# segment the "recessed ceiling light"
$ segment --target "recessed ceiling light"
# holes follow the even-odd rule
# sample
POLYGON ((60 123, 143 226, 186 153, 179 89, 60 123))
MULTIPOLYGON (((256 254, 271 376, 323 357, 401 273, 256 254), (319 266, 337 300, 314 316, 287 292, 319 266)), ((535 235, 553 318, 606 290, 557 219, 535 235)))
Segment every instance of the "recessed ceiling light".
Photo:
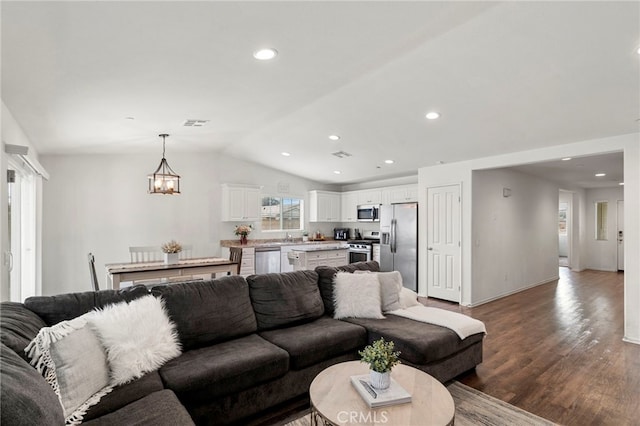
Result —
POLYGON ((338 135, 332 135, 328 136, 329 139, 333 141, 336 141, 340 139, 340 136, 338 135))
POLYGON ((266 49, 261 49, 254 52, 253 55, 256 59, 261 60, 269 60, 274 58, 276 57, 278 53, 276 49, 270 48, 264 48, 266 49))
POLYGON ((336 170, 332 173, 337 174, 341 174, 341 171, 337 170, 336 170))
POLYGON ((572 160, 572 157, 564 157, 566 158, 562 158, 561 161, 568 161, 572 160))
POLYGON ((440 117, 440 114, 437 112, 428 112, 425 117, 430 120, 432 120, 436 119, 440 117))
POLYGON ((602 177, 606 176, 606 173, 596 173, 595 176, 598 177, 602 177))
POLYGON ((624 182, 620 182, 619 184, 620 186, 624 186, 624 182))
POLYGON ((393 164, 394 162, 394 160, 392 160, 388 159, 390 160, 385 160, 385 163, 388 164, 393 164))
POLYGON ((281 155, 287 157, 291 156, 292 155, 288 152, 282 152, 281 155))

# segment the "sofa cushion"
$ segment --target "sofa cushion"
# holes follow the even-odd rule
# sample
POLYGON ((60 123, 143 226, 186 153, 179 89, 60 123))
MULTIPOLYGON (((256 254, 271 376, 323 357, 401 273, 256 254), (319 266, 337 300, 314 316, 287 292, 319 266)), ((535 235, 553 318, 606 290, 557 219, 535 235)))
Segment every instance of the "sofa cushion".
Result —
POLYGON ((87 422, 83 422, 83 425, 97 426, 111 426, 116 425, 139 426, 146 426, 150 425, 159 426, 173 426, 177 425, 184 426, 195 425, 186 409, 180 402, 174 393, 169 390, 162 390, 151 394, 143 398, 131 403, 116 411, 111 413, 87 422))
POLYGON ((219 279, 152 287, 151 292, 156 296, 161 296, 164 300, 170 319, 176 324, 183 350, 189 350, 228 340, 255 332, 257 328, 255 316, 249 295, 249 287, 243 276, 227 276, 219 279))
POLYGON ((473 344, 483 339, 484 333, 478 333, 461 340, 455 332, 447 328, 425 323, 394 315, 389 313, 384 320, 353 318, 346 319, 345 321, 363 326, 368 330, 368 342, 370 343, 382 337, 395 343, 395 348, 401 352, 401 358, 418 365, 422 365, 444 359, 473 344))
POLYGON ((124 385, 117 386, 108 394, 102 397, 99 403, 88 409, 84 417, 84 421, 86 421, 102 416, 115 411, 154 392, 161 391, 164 387, 158 371, 154 371, 146 374, 140 378, 124 385))
POLYGON ((260 336, 287 351, 290 357, 290 365, 292 369, 298 370, 343 354, 360 349, 366 344, 367 334, 363 327, 326 317, 323 317, 312 322, 290 327, 260 332, 260 336))
POLYGON ((53 296, 37 296, 27 298, 24 303, 27 308, 34 312, 43 319, 48 326, 53 325, 65 320, 69 320, 80 316, 90 311, 95 308, 101 308, 107 305, 124 301, 130 301, 146 295, 149 293, 147 288, 143 285, 132 286, 117 290, 105 290, 94 292, 71 293, 53 296))
POLYGON ((184 403, 208 400, 232 394, 283 375, 288 371, 289 359, 287 352, 255 334, 247 336, 186 352, 179 357, 165 364, 160 370, 160 374, 166 387, 173 390, 184 403))
POLYGON ((38 372, 12 350, 3 344, 0 344, 0 424, 4 425, 29 426, 38 426, 61 425, 65 423, 62 407, 55 392, 38 372))
POLYGON ((24 348, 33 340, 41 328, 46 326, 45 322, 37 315, 20 303, 10 302, 2 302, 0 305, 0 341, 10 348, 28 362, 28 358, 24 352, 24 348))
POLYGON ((251 300, 257 321, 258 329, 265 330, 312 320, 321 317, 324 312, 324 307, 317 283, 318 275, 313 271, 305 270, 296 272, 253 275, 246 278, 249 286, 251 300))
POLYGON ((357 270, 365 270, 377 272, 379 271, 379 264, 375 261, 371 261, 367 262, 358 262, 338 267, 322 266, 318 266, 315 270, 318 274, 318 284, 322 299, 323 299, 326 314, 333 316, 334 312, 333 282, 335 274, 339 271, 350 272, 352 273, 357 270))

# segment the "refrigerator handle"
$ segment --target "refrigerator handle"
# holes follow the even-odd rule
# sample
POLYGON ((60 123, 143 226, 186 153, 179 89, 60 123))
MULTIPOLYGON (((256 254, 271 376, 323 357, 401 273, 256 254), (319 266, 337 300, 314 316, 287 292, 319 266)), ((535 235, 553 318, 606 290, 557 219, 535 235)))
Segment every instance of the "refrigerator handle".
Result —
POLYGON ((390 243, 390 247, 391 253, 396 253, 397 246, 396 241, 396 229, 397 221, 394 217, 391 222, 390 243))

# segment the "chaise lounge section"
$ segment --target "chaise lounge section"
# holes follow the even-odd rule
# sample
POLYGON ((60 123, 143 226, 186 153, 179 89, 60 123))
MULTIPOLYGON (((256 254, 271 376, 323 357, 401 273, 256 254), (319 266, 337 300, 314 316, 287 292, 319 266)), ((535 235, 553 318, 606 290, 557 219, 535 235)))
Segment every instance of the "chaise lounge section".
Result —
POLYGON ((386 319, 356 319, 338 320, 333 318, 333 277, 337 272, 378 271, 377 262, 364 262, 336 268, 320 267, 315 271, 299 271, 290 273, 255 275, 246 279, 240 276, 154 287, 135 286, 123 289, 29 298, 23 303, 3 303, 0 309, 0 331, 2 366, 1 422, 8 424, 50 425, 64 423, 62 410, 53 390, 28 362, 24 349, 40 329, 114 303, 131 301, 149 294, 163 298, 169 318, 175 323, 182 348, 182 354, 141 378, 117 387, 88 410, 84 417, 86 423, 95 425, 108 424, 242 424, 276 407, 306 397, 311 381, 320 371, 336 363, 358 359, 357 351, 379 337, 395 341, 404 363, 422 369, 444 382, 482 362, 482 333, 462 339, 449 329, 387 314, 386 319))

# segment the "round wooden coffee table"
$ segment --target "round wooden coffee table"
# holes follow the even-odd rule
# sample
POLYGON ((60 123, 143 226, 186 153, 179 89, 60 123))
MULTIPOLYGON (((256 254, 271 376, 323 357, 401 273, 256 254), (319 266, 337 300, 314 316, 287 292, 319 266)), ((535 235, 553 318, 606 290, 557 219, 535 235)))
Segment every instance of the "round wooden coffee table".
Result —
POLYGON ((353 375, 367 374, 369 370, 367 365, 358 361, 352 361, 334 365, 324 370, 316 376, 310 386, 311 418, 312 424, 347 425, 414 425, 418 426, 433 425, 452 425, 454 421, 455 407, 451 394, 441 383, 429 375, 417 369, 400 364, 393 368, 392 376, 400 385, 412 395, 412 402, 403 404, 370 408, 353 387, 350 380, 353 375))

